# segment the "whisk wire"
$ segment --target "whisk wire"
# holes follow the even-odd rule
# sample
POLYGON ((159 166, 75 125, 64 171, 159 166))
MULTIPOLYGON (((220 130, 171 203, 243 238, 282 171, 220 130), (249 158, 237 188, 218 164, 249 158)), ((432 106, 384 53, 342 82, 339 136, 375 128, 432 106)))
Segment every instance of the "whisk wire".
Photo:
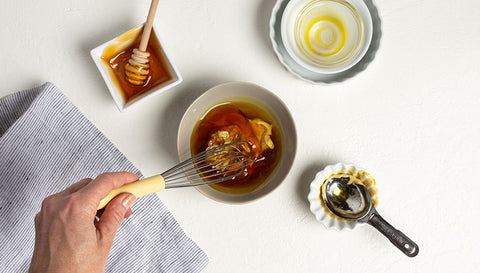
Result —
POLYGON ((231 157, 214 163, 205 164, 198 167, 194 165, 188 165, 180 172, 174 173, 164 176, 167 186, 168 187, 180 187, 182 183, 185 186, 191 186, 205 184, 215 183, 228 180, 240 174, 245 169, 247 160, 246 158, 233 155, 236 158, 231 157), (216 166, 220 165, 221 170, 216 166), (184 182, 188 181, 188 183, 184 182))
POLYGON ((241 174, 244 170, 252 161, 242 152, 241 147, 247 143, 243 141, 218 146, 200 153, 186 160, 166 171, 161 175, 165 178, 166 188, 194 186, 221 182, 229 180, 241 174))
POLYGON ((207 151, 200 153, 195 156, 190 158, 171 168, 163 173, 162 172, 162 176, 166 177, 172 174, 176 174, 180 175, 179 171, 185 171, 185 167, 192 167, 202 162, 206 162, 208 159, 212 160, 216 157, 228 154, 230 152, 226 151, 208 151, 207 149, 207 151), (216 152, 216 155, 215 155, 211 153, 216 152))
POLYGON ((133 194, 138 197, 153 193, 167 188, 195 186, 221 182, 231 179, 242 173, 252 161, 241 148, 246 148, 247 142, 238 142, 215 147, 199 154, 176 165, 160 175, 152 176, 123 186, 112 190, 109 194, 100 201, 97 209, 102 209, 115 197, 123 192, 128 192, 133 194))

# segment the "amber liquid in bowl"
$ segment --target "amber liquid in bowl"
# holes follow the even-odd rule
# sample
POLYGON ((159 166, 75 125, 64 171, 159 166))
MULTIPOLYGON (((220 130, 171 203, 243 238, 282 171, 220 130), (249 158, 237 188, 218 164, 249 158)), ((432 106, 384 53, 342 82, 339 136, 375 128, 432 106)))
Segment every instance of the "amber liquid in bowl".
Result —
POLYGON ((243 173, 227 181, 209 185, 213 188, 224 193, 235 194, 243 194, 252 192, 260 188, 267 183, 271 175, 273 174, 281 159, 283 142, 280 129, 274 119, 265 111, 259 107, 253 104, 245 102, 229 102, 212 107, 198 122, 194 129, 191 139, 191 144, 192 156, 208 149, 208 144, 211 134, 233 125, 240 129, 243 140, 250 144, 255 143, 255 136, 248 120, 258 118, 272 125, 272 133, 270 137, 274 144, 274 148, 264 150, 256 155, 255 161, 246 168, 243 173))

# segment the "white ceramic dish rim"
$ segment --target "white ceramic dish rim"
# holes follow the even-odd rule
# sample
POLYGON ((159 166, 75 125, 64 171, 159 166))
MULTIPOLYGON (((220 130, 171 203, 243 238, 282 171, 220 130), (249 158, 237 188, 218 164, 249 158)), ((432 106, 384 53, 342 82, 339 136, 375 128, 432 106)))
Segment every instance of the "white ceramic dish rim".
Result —
POLYGON ((363 0, 342 0, 349 3, 356 8, 363 22, 365 37, 362 48, 358 53, 357 56, 345 65, 340 66, 336 68, 322 68, 314 66, 302 60, 295 53, 288 40, 287 27, 289 16, 293 9, 298 7, 301 2, 308 2, 312 0, 290 0, 284 10, 280 24, 282 41, 287 52, 292 59, 298 64, 302 66, 306 69, 317 73, 326 74, 336 74, 347 70, 351 68, 359 62, 364 57, 370 46, 373 34, 373 26, 371 14, 368 8, 363 0))
POLYGON ((353 77, 364 70, 374 59, 379 48, 382 34, 381 21, 378 11, 372 0, 366 0, 366 3, 370 11, 373 23, 373 32, 372 41, 368 50, 364 57, 353 67, 343 72, 335 74, 326 74, 316 73, 306 69, 295 62, 286 51, 284 47, 281 35, 281 29, 280 24, 285 7, 288 3, 289 0, 277 0, 272 10, 272 13, 270 19, 270 39, 275 53, 279 61, 286 69, 289 72, 296 77, 311 84, 319 85, 326 84, 339 83, 353 77))
POLYGON ((358 226, 364 224, 356 221, 340 221, 331 217, 325 211, 319 200, 320 189, 326 178, 328 178, 331 174, 341 170, 354 170, 354 172, 362 170, 365 171, 363 168, 357 167, 352 164, 338 163, 334 165, 329 165, 325 167, 322 171, 318 172, 313 180, 310 185, 310 191, 308 195, 308 199, 310 203, 310 208, 311 212, 315 215, 316 219, 323 224, 326 228, 333 229, 340 231, 344 229, 353 229, 358 226))
POLYGON ((283 153, 282 160, 279 164, 274 172, 273 176, 269 178, 270 182, 267 183, 260 188, 252 192, 244 194, 229 194, 218 191, 208 186, 202 186, 196 187, 197 190, 210 199, 223 203, 230 204, 243 204, 258 200, 274 191, 286 178, 292 166, 295 159, 297 146, 297 137, 294 119, 287 107, 281 99, 272 92, 258 85, 247 82, 226 82, 213 87, 209 89, 194 101, 189 107, 182 118, 179 127, 177 139, 177 150, 180 161, 184 160, 190 156, 190 139, 193 128, 198 120, 204 113, 218 102, 223 101, 228 98, 252 98, 270 108, 274 108, 269 104, 274 103, 281 108, 286 120, 285 125, 274 109, 269 109, 275 114, 271 116, 283 125, 281 126, 283 137, 283 153), (262 94, 272 99, 268 101, 263 101, 257 97, 242 93, 233 95, 227 94, 229 90, 242 90, 242 88, 251 90, 252 94, 262 94), (200 106, 201 110, 196 107, 205 100, 209 101, 204 107, 200 106), (216 100, 208 100, 209 97, 216 97, 216 100), (271 181, 277 181, 272 184, 271 181))
POLYGON ((91 56, 97 67, 118 109, 123 112, 142 101, 161 93, 181 83, 183 80, 176 67, 170 60, 164 48, 164 44, 161 40, 154 26, 152 34, 156 34, 157 39, 161 45, 160 52, 164 58, 172 77, 170 80, 152 89, 127 103, 121 94, 121 92, 111 79, 109 71, 111 68, 106 65, 102 60, 101 57, 106 47, 113 43, 116 39, 122 35, 139 27, 143 27, 143 23, 137 26, 132 28, 95 48, 90 51, 91 56))

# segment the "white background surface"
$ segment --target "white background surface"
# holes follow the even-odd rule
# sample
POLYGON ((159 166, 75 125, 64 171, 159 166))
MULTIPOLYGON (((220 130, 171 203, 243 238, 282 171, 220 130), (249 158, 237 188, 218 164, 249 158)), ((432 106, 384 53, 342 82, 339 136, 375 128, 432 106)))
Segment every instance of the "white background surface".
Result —
POLYGON ((284 69, 274 54, 268 35, 268 25, 274 0, 208 0, 161 0, 155 25, 167 51, 183 77, 184 82, 167 93, 154 97, 125 113, 119 113, 89 54, 91 49, 144 21, 150 2, 141 0, 33 1, 2 1, 0 37, 0 96, 51 81, 146 175, 153 175, 176 163, 176 135, 179 122, 188 105, 208 88, 226 81, 250 81, 271 90, 284 100, 295 118, 298 132, 298 151, 294 165, 285 182, 270 195, 251 204, 235 206, 214 202, 192 189, 178 189, 161 192, 159 196, 171 211, 185 231, 209 256, 210 262, 204 272, 476 272, 480 269, 479 201, 480 183, 478 178, 480 141, 480 1, 424 1, 375 1, 382 19, 383 36, 375 60, 360 74, 342 83, 326 85, 312 85, 295 78, 284 69), (379 190, 379 213, 419 244, 421 253, 415 258, 406 257, 373 228, 365 225, 351 231, 326 230, 310 213, 306 197, 309 184, 318 170, 337 162, 350 162, 366 168, 376 179, 379 190))

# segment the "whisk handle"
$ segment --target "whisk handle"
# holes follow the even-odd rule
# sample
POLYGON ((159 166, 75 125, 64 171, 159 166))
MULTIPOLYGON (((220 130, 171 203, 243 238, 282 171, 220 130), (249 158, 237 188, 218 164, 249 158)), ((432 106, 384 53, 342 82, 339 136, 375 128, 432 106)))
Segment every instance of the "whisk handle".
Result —
POLYGON ((118 195, 122 193, 130 193, 136 196, 137 198, 143 196, 165 189, 165 182, 164 178, 160 175, 156 175, 139 181, 128 184, 116 189, 112 190, 106 197, 101 200, 97 210, 104 208, 110 201, 118 195))

